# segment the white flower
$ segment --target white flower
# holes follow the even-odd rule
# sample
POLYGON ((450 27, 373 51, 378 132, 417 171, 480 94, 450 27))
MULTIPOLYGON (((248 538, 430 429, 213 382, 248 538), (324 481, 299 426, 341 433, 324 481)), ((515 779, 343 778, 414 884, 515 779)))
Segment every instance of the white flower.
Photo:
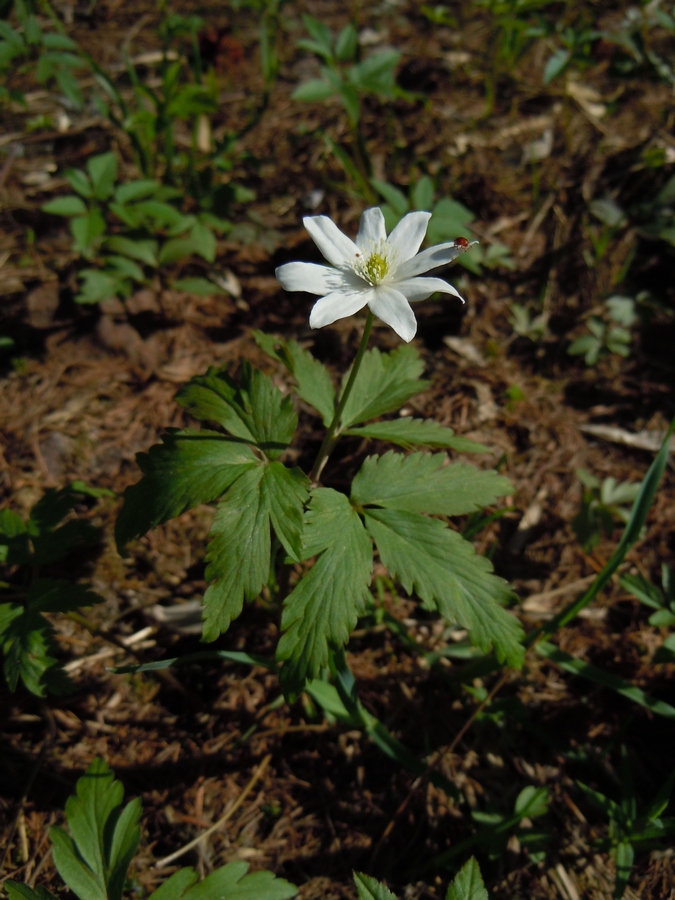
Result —
POLYGON ((373 313, 393 328, 402 339, 408 342, 415 336, 417 325, 410 303, 428 298, 434 291, 452 294, 464 302, 454 287, 438 277, 418 277, 424 273, 447 264, 471 245, 464 239, 438 245, 418 253, 431 215, 428 211, 407 213, 387 238, 382 211, 378 207, 368 209, 363 213, 355 242, 344 235, 330 218, 323 216, 305 217, 302 222, 329 265, 301 262, 291 262, 276 269, 276 276, 285 290, 310 292, 321 296, 312 309, 309 322, 312 328, 319 328, 356 313, 367 305, 373 313))

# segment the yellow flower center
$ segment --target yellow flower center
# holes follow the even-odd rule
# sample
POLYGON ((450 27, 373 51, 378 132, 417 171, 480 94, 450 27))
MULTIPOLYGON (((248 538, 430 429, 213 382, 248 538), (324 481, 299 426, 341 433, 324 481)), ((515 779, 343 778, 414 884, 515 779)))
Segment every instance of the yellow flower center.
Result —
POLYGON ((365 262, 363 268, 363 274, 366 280, 370 282, 373 286, 382 282, 388 271, 388 263, 386 257, 379 253, 374 251, 365 262))

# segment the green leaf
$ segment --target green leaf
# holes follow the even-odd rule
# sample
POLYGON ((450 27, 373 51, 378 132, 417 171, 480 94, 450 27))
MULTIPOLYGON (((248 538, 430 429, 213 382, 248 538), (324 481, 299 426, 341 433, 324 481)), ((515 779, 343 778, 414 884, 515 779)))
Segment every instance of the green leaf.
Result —
POLYGON ((401 57, 400 51, 391 49, 378 52, 352 67, 348 74, 349 78, 359 89, 390 97, 395 97, 395 82, 396 68, 401 57))
POLYGON ((349 435, 384 441, 389 441, 407 449, 420 445, 435 448, 446 448, 453 449, 459 452, 482 453, 490 452, 488 448, 483 445, 455 435, 452 429, 442 426, 436 422, 406 417, 393 420, 374 423, 370 425, 353 427, 344 432, 349 435))
POLYGON ((125 279, 131 279, 139 283, 144 283, 145 277, 143 271, 137 263, 130 259, 124 256, 113 255, 106 258, 106 262, 109 267, 108 271, 114 271, 125 279))
POLYGON ((541 641, 536 645, 536 653, 554 663, 564 670, 574 675, 583 677, 597 684, 610 688, 633 702, 646 708, 659 715, 669 718, 675 718, 675 708, 664 701, 654 699, 649 695, 623 678, 598 668, 581 659, 574 658, 549 642, 541 641))
POLYGON ((543 83, 545 86, 549 84, 565 69, 571 58, 571 54, 569 50, 562 48, 558 48, 551 56, 548 60, 545 66, 543 76, 543 83))
POLYGON ((216 581, 205 591, 204 640, 213 640, 226 631, 231 623, 241 612, 244 600, 255 599, 269 579, 271 546, 270 523, 274 525, 275 532, 289 555, 297 559, 301 552, 303 509, 308 496, 309 480, 299 469, 290 470, 277 461, 247 470, 231 487, 221 501, 210 532, 211 539, 206 556, 206 579, 216 581))
POLYGON ((24 884, 17 883, 12 881, 7 881, 5 884, 8 900, 57 900, 56 896, 40 885, 34 890, 24 884))
POLYGON ((85 215, 87 212, 87 208, 81 198, 75 195, 67 195, 55 199, 45 204, 41 207, 44 212, 54 215, 69 217, 85 215))
POLYGON ((115 531, 118 547, 122 548, 129 540, 144 534, 153 527, 201 503, 208 503, 220 497, 237 479, 259 461, 246 445, 215 432, 185 430, 170 432, 162 437, 162 443, 152 447, 148 454, 137 454, 137 462, 144 475, 140 482, 127 488, 124 494, 124 504, 117 519, 115 531))
POLYGON ((93 197, 93 189, 90 181, 85 172, 77 169, 69 169, 64 172, 65 177, 73 189, 82 196, 89 199, 93 197))
POLYGON ((331 33, 327 26, 320 21, 304 13, 302 17, 305 27, 313 39, 318 44, 326 51, 332 52, 332 45, 333 41, 331 33))
POLYGON ((105 200, 112 196, 117 175, 117 158, 114 152, 109 152, 89 158, 86 165, 93 187, 93 196, 99 200, 105 200))
POLYGON ((150 900, 184 900, 186 893, 198 880, 198 875, 196 871, 189 867, 185 867, 172 874, 170 878, 162 884, 160 888, 152 894, 150 900))
POLYGON ((256 445, 270 459, 278 458, 288 446, 293 437, 297 423, 297 416, 290 397, 284 397, 265 374, 251 367, 247 361, 242 361, 239 386, 227 373, 210 369, 205 376, 199 376, 193 379, 178 392, 175 399, 197 418, 217 423, 234 436, 256 445))
POLYGON ((70 219, 70 229, 74 239, 74 250, 87 258, 91 258, 100 238, 105 232, 106 226, 103 217, 98 209, 94 208, 88 210, 86 215, 70 219))
MULTIPOLYGON (((354 387, 347 401, 342 417, 341 426, 342 430, 351 426, 396 410, 413 396, 425 390, 430 383, 419 379, 424 367, 416 349, 408 345, 404 345, 385 355, 375 348, 365 353, 354 387)), ((343 381, 343 388, 349 376, 348 371, 343 381)))
POLYGON ((158 266, 157 252, 158 246, 157 241, 150 239, 133 239, 121 236, 113 236, 106 239, 105 243, 106 247, 115 253, 134 259, 153 267, 158 266))
POLYGON ((429 176, 425 175, 418 180, 411 191, 411 198, 413 209, 421 211, 432 211, 435 192, 434 184, 432 180, 429 176))
POLYGON ((262 871, 248 874, 249 864, 238 860, 229 863, 213 872, 201 882, 197 883, 197 874, 193 869, 185 868, 175 873, 151 896, 151 900, 288 900, 297 894, 297 888, 283 879, 277 878, 272 872, 262 871))
POLYGON ((83 282, 81 291, 75 298, 76 302, 84 304, 95 304, 116 296, 121 293, 124 285, 124 279, 118 275, 96 269, 83 269, 78 273, 83 282))
POLYGON ((320 102, 334 96, 336 92, 333 86, 329 83, 321 79, 311 79, 298 86, 293 92, 291 96, 292 100, 298 100, 306 102, 320 102))
POLYGON ((121 900, 128 867, 137 849, 140 836, 139 820, 141 811, 140 799, 136 799, 122 808, 123 788, 104 761, 96 758, 76 784, 76 795, 69 798, 66 804, 66 815, 72 838, 55 825, 49 832, 54 846, 54 863, 62 878, 81 900, 121 900))
POLYGON ((370 182, 375 189, 381 194, 394 211, 399 218, 405 215, 409 210, 410 206, 407 198, 402 191, 389 183, 375 178, 371 178, 370 182))
POLYGON ((488 900, 488 895, 483 882, 477 861, 472 857, 462 868, 448 888, 446 895, 446 900, 488 900))
POLYGON ((472 545, 442 522, 406 511, 385 509, 367 509, 365 513, 367 528, 376 543, 382 563, 393 577, 398 579, 409 594, 417 593, 428 609, 436 609, 449 622, 458 623, 467 629, 472 642, 487 654, 492 644, 498 659, 517 667, 522 664, 523 649, 520 643, 522 630, 518 620, 499 605, 509 597, 509 588, 506 582, 492 574, 492 565, 488 560, 477 555, 472 545))
POLYGON ((137 179, 126 184, 118 185, 114 192, 115 199, 118 203, 123 204, 139 200, 143 198, 151 196, 161 187, 157 181, 150 179, 137 179))
POLYGON ((337 59, 343 62, 354 59, 358 46, 358 35, 353 25, 350 23, 341 30, 336 41, 335 48, 335 55, 337 59))
POLYGON ((223 288, 208 279, 199 277, 187 277, 189 278, 179 279, 173 283, 173 288, 177 290, 198 295, 198 296, 205 297, 227 293, 223 288))
POLYGON ((357 890, 359 900, 396 900, 396 896, 382 883, 372 877, 362 873, 354 872, 353 877, 357 890))
POLYGON ((319 488, 312 493, 310 505, 305 517, 302 557, 306 559, 319 553, 317 561, 285 600, 281 625, 283 634, 278 645, 277 658, 284 661, 281 677, 286 691, 292 693, 301 689, 306 678, 316 678, 328 661, 329 647, 343 647, 365 607, 372 570, 372 545, 359 517, 351 507, 346 496, 331 489, 319 488))
POLYGON ((296 392, 299 397, 319 412, 324 425, 328 426, 332 421, 335 410, 335 389, 330 374, 324 365, 314 358, 310 352, 303 349, 296 341, 277 338, 254 330, 253 335, 257 343, 268 355, 282 363, 297 382, 296 392))
POLYGON ((509 481, 492 470, 483 471, 464 463, 453 463, 446 466, 447 457, 444 453, 436 454, 414 453, 408 456, 389 451, 383 455, 367 457, 354 479, 351 493, 352 501, 362 506, 380 506, 403 511, 452 516, 474 512, 495 503, 497 498, 512 493, 513 487, 509 481))

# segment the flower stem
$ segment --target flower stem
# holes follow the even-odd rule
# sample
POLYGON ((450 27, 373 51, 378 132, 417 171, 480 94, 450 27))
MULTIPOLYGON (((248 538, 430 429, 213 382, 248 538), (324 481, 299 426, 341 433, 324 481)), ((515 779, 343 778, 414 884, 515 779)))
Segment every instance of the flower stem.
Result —
POLYGON ((341 417, 356 380, 357 375, 367 347, 375 315, 369 310, 360 344, 347 382, 342 392, 332 421, 327 431, 312 469, 309 476, 312 484, 317 485, 324 467, 339 437, 339 429, 341 417))

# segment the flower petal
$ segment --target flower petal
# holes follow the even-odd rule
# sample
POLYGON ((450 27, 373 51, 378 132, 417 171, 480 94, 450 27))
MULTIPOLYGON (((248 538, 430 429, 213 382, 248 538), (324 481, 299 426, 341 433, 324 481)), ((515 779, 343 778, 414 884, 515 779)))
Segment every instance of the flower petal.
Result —
POLYGON ((398 274, 398 266, 416 255, 425 236, 428 222, 432 214, 428 212, 412 212, 403 217, 403 218, 394 229, 387 240, 388 255, 390 259, 394 258, 397 265, 396 274, 398 274))
POLYGON ((359 248, 364 249, 368 249, 372 244, 377 245, 382 241, 386 241, 386 231, 383 213, 379 207, 374 207, 364 211, 361 217, 359 228, 356 238, 356 243, 359 248))
POLYGON ((336 266, 351 265, 359 253, 357 245, 343 234, 329 217, 324 216, 304 217, 303 222, 312 239, 326 260, 336 266))
POLYGON ((344 288, 347 284, 343 272, 334 268, 319 264, 300 262, 291 262, 278 267, 275 272, 276 277, 284 289, 288 291, 302 291, 322 295, 344 288))
POLYGON ((386 285, 378 285, 373 291, 374 297, 367 302, 373 313, 392 328, 402 339, 408 342, 414 337, 417 329, 417 323, 413 312, 405 296, 398 290, 386 285))
POLYGON ((457 247, 454 241, 434 246, 423 251, 413 258, 405 262, 396 269, 396 279, 407 279, 448 264, 459 255, 478 242, 472 242, 466 247, 457 247))
POLYGON ((415 302, 425 299, 435 292, 440 292, 454 295, 464 302, 464 300, 454 287, 440 278, 430 277, 416 277, 394 282, 390 286, 404 295, 409 302, 415 302))
POLYGON ((372 290, 363 290, 359 291, 335 291, 323 297, 316 302, 311 312, 309 322, 311 328, 318 328, 331 324, 337 320, 354 314, 365 306, 373 292, 372 290))

